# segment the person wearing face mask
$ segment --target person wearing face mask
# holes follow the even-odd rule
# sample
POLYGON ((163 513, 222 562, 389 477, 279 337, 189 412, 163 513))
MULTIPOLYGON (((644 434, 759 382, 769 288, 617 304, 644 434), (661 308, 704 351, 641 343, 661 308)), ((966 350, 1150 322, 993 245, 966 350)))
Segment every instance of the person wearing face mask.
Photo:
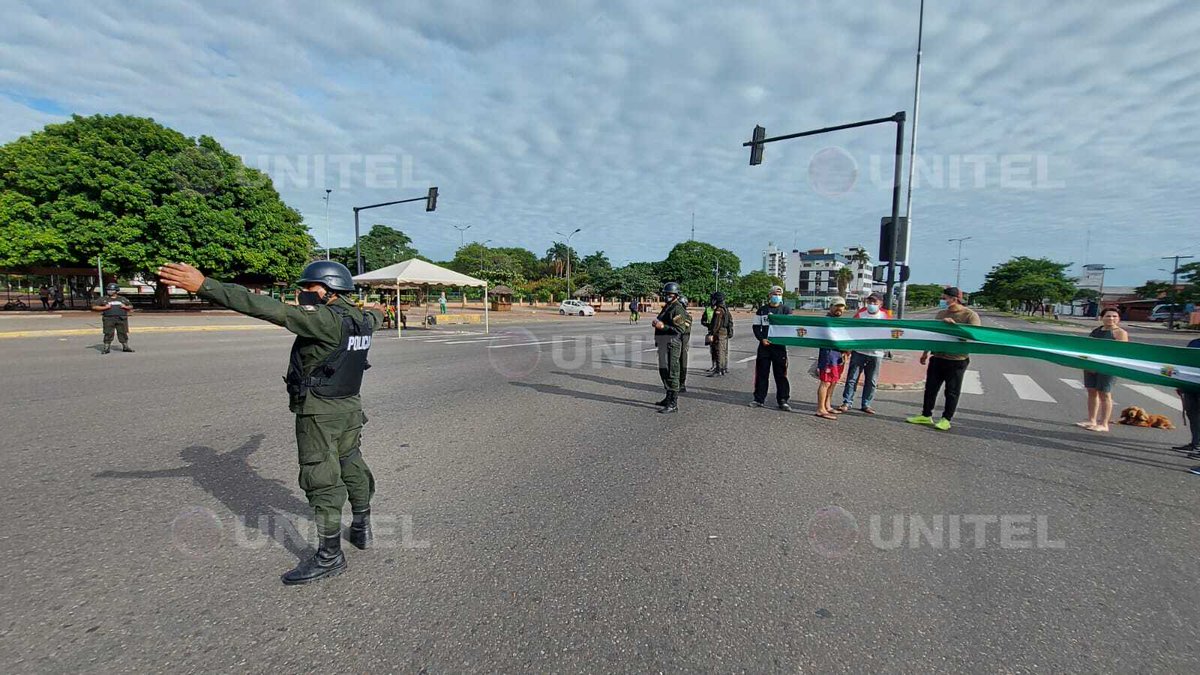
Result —
POLYGON ((348 268, 335 261, 317 261, 306 266, 299 280, 298 305, 290 305, 266 295, 253 294, 244 287, 212 280, 190 265, 174 262, 158 269, 161 281, 229 309, 282 326, 295 334, 286 379, 290 410, 294 413, 300 470, 299 483, 315 513, 319 542, 317 553, 281 577, 285 585, 308 583, 343 572, 348 567, 340 545, 342 508, 349 500, 353 518, 348 537, 351 544, 363 550, 371 545, 370 502, 375 491, 375 480, 361 453, 361 430, 367 419, 362 410, 360 388, 372 335, 384 320, 381 310, 374 305, 361 309, 348 299, 355 288, 348 268))
MULTIPOLYGON (((853 404, 858 383, 860 372, 864 380, 861 401, 861 412, 872 415, 876 413, 871 406, 876 389, 882 361, 885 354, 883 350, 852 351, 847 371, 847 376, 842 398, 842 404, 833 411, 839 413, 848 411, 853 404)), ((881 307, 881 300, 878 294, 872 293, 866 300, 866 304, 855 312, 853 319, 891 319, 890 313, 881 307)))
POLYGON ((777 408, 782 411, 790 411, 790 384, 788 378, 788 354, 785 346, 773 344, 769 339, 769 325, 765 316, 773 314, 791 314, 790 310, 783 302, 783 288, 777 285, 771 288, 768 303, 759 308, 752 330, 759 343, 757 348, 755 365, 754 398, 749 406, 760 408, 765 407, 770 375, 774 375, 776 390, 777 408))
POLYGON ((668 414, 678 412, 678 394, 682 389, 682 371, 686 366, 683 353, 683 344, 690 336, 691 318, 686 310, 679 284, 675 282, 667 282, 660 295, 664 303, 663 308, 652 323, 655 333, 655 341, 658 352, 660 378, 666 391, 666 396, 655 404, 660 407, 659 413, 668 414))
POLYGON ((119 294, 119 286, 115 283, 109 283, 106 287, 107 297, 103 298, 91 307, 93 311, 102 312, 103 343, 102 354, 109 354, 111 350, 111 344, 115 334, 122 346, 122 352, 133 352, 128 343, 129 338, 128 327, 128 314, 133 311, 132 304, 128 299, 119 294))
MULTIPOLYGON (((816 416, 826 419, 837 420, 836 411, 832 405, 832 395, 837 383, 841 377, 844 365, 848 354, 837 349, 825 348, 819 348, 816 367, 819 383, 817 392, 818 396, 816 416)), ((835 295, 830 301, 830 308, 826 316, 833 318, 840 318, 844 313, 846 304, 844 299, 835 295)))
MULTIPOLYGON (((942 431, 951 429, 951 420, 955 413, 965 373, 970 361, 968 354, 931 353, 925 351, 920 358, 920 363, 927 366, 922 414, 907 418, 907 423, 930 425, 942 431), (945 400, 942 417, 935 423, 932 417, 938 394, 943 385, 945 386, 945 400)), ((976 313, 962 304, 961 291, 955 287, 948 287, 943 290, 936 319, 949 323, 979 326, 982 322, 976 313)))

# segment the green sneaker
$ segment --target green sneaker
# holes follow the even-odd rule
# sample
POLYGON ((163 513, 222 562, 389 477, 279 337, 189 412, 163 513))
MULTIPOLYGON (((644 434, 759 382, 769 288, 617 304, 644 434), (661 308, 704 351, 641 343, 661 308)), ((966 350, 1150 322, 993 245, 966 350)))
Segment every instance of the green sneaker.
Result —
POLYGON ((942 431, 947 431, 951 428, 951 424, 949 420, 942 418, 934 425, 935 428, 942 431))
POLYGON ((934 423, 932 418, 928 416, 921 415, 917 415, 906 419, 906 423, 914 424, 933 425, 934 423))

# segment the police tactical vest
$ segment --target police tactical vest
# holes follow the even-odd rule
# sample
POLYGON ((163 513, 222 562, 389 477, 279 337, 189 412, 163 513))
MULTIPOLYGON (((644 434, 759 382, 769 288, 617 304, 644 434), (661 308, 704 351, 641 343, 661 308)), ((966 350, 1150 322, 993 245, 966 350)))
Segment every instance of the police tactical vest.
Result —
POLYGON ((371 323, 364 318, 356 320, 344 306, 335 304, 327 306, 342 318, 342 339, 337 349, 328 355, 308 372, 303 372, 300 355, 300 347, 305 343, 299 338, 294 342, 290 357, 288 373, 285 377, 289 394, 303 399, 309 392, 320 398, 344 398, 359 395, 364 371, 370 367, 367 358, 373 331, 371 323))

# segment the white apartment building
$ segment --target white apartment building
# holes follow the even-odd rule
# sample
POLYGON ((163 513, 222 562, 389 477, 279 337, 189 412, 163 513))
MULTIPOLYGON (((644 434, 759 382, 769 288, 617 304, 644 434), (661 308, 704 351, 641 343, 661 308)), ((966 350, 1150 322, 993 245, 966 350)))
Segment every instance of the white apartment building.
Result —
POLYGON ((829 248, 816 248, 803 251, 792 250, 785 277, 785 287, 801 296, 802 301, 806 295, 815 299, 821 296, 836 295, 838 291, 837 280, 838 270, 844 267, 852 268, 854 275, 847 288, 847 300, 860 299, 869 294, 874 288, 873 277, 874 264, 865 264, 853 261, 860 247, 850 247, 840 253, 835 253, 829 248))
POLYGON ((763 256, 762 271, 769 275, 777 277, 781 279, 786 279, 787 263, 787 252, 775 246, 773 242, 769 242, 767 247, 763 252, 763 256))

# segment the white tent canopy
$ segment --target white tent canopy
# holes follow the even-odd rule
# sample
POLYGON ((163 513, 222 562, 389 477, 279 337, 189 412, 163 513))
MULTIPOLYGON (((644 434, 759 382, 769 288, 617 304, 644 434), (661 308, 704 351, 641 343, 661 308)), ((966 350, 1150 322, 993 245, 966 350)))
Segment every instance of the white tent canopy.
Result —
POLYGON ((419 259, 415 258, 355 276, 352 280, 357 284, 371 287, 402 288, 418 288, 426 286, 484 287, 484 296, 485 332, 490 332, 487 282, 419 259))
POLYGON ((488 282, 415 258, 355 276, 353 280, 356 284, 374 287, 380 286, 389 287, 452 286, 486 287, 488 282))

